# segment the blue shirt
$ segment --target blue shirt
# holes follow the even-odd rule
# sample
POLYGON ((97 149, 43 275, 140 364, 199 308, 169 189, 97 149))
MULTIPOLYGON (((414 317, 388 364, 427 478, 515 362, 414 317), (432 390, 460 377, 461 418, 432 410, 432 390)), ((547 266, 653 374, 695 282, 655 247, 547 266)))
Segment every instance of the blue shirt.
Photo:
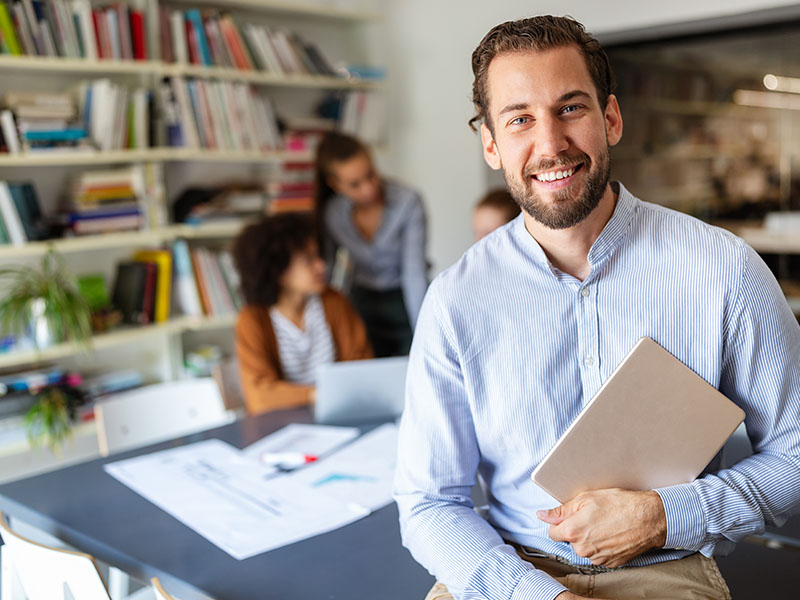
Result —
POLYGON ((332 198, 325 210, 325 225, 333 246, 325 249, 328 264, 332 266, 335 247, 343 247, 347 249, 354 264, 353 283, 369 289, 382 291, 401 288, 410 323, 415 325, 427 286, 426 237, 426 220, 421 198, 416 192, 395 182, 385 181, 384 186, 385 207, 381 223, 373 239, 368 242, 358 231, 352 219, 352 200, 340 195, 332 198))
POLYGON ((678 212, 640 201, 621 186, 615 212, 589 251, 590 274, 583 282, 554 268, 526 228, 522 216, 480 241, 432 283, 422 307, 411 352, 395 486, 404 543, 416 559, 461 599, 551 599, 566 588, 518 557, 504 539, 563 557, 574 564, 589 565, 589 561, 576 555, 569 544, 548 539, 547 526, 534 513, 560 504, 529 479, 536 466, 639 338, 649 336, 742 408, 755 454, 722 471, 717 456, 704 475, 691 483, 659 489, 668 520, 665 549, 651 550, 628 563, 638 566, 679 558, 697 550, 708 556, 731 548, 734 541, 764 530, 765 523, 782 524, 790 508, 800 501, 800 329, 774 277, 758 255, 738 237, 678 212), (478 471, 490 489, 488 521, 476 515, 469 495, 478 471))

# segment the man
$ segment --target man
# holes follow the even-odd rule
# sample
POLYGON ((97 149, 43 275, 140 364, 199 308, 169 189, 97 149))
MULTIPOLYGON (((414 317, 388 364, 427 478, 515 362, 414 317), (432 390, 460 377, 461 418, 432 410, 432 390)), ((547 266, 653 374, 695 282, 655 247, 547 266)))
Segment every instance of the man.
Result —
POLYGON ((622 121, 605 52, 578 22, 566 18, 539 17, 501 24, 489 32, 473 54, 474 98, 485 160, 500 170, 524 214, 478 243, 433 282, 422 308, 411 353, 395 489, 405 546, 440 580, 428 599, 673 598, 730 598, 729 592, 711 556, 747 535, 763 531, 766 523, 781 523, 800 497, 800 330, 772 275, 755 252, 733 235, 682 214, 637 200, 620 183, 609 183, 609 150, 622 136, 622 121), (756 454, 722 471, 718 456, 696 482, 649 491, 603 490, 585 493, 561 506, 530 480, 531 472, 638 339, 648 335, 746 411, 746 427, 756 454), (469 495, 479 473, 487 489, 489 508, 485 521, 475 512, 469 495))

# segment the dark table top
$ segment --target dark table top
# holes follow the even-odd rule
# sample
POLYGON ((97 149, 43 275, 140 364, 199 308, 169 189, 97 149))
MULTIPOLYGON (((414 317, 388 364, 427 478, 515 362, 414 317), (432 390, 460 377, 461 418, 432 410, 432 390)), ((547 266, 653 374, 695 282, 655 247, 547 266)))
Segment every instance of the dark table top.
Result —
POLYGON ((168 442, 92 461, 0 486, 0 510, 53 535, 78 548, 143 580, 158 576, 168 591, 179 596, 199 591, 219 600, 365 599, 406 600, 424 597, 434 579, 415 562, 401 544, 396 506, 392 504, 346 527, 240 561, 235 559, 104 472, 103 465, 121 459, 211 438, 217 438, 241 448, 290 423, 311 421, 309 411, 299 409, 246 418, 226 426, 168 442))

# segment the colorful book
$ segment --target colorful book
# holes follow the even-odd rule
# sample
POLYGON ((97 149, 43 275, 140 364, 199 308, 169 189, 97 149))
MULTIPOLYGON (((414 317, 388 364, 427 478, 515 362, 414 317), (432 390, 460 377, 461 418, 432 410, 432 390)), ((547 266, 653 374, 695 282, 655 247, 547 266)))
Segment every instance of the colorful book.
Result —
POLYGON ((155 322, 164 322, 168 320, 169 316, 171 289, 172 267, 172 258, 170 252, 165 250, 144 250, 137 252, 134 256, 135 260, 154 263, 157 269, 157 277, 155 297, 155 322))
POLYGON ((7 6, 5 2, 0 1, 0 33, 2 33, 4 42, 10 53, 14 55, 21 55, 22 51, 14 27, 12 19, 7 6))
POLYGON ((203 309, 196 282, 188 246, 185 240, 179 239, 173 243, 173 258, 175 266, 174 273, 174 282, 176 307, 183 315, 199 317, 203 315, 203 309))
POLYGON ((186 11, 186 19, 192 24, 192 28, 197 45, 198 54, 202 64, 208 66, 213 65, 207 40, 205 35, 202 17, 200 11, 196 9, 186 11))
POLYGON ((19 246, 23 245, 27 242, 27 238, 23 224, 18 212, 8 184, 4 181, 0 181, 0 216, 5 224, 11 244, 19 246))

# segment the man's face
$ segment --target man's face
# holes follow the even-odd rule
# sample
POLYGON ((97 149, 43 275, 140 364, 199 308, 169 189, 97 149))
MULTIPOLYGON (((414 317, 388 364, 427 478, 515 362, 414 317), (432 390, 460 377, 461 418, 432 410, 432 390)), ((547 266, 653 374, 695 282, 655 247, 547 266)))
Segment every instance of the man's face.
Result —
POLYGON ((601 108, 594 85, 584 59, 576 47, 566 46, 543 51, 526 51, 500 54, 492 60, 487 73, 487 87, 489 95, 488 118, 494 127, 494 136, 485 124, 481 126, 484 157, 492 168, 502 170, 512 196, 531 217, 551 229, 565 229, 581 223, 597 206, 607 186, 610 168, 609 147, 619 141, 622 131, 622 120, 615 97, 610 95, 605 111, 601 108))

